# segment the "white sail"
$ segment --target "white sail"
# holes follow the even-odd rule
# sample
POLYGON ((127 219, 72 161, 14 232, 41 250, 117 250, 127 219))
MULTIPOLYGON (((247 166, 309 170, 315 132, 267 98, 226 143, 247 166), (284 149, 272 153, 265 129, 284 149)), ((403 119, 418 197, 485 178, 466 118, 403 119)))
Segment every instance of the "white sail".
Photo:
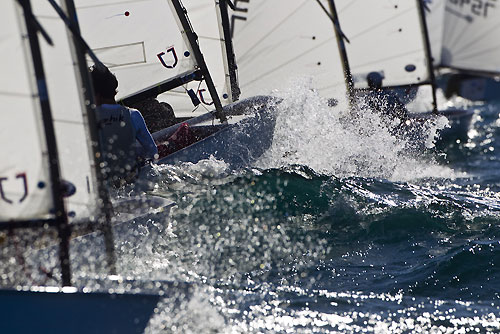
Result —
POLYGON ((458 69, 496 74, 500 73, 500 4, 497 0, 474 1, 466 1, 448 0, 446 3, 444 23, 443 39, 441 65, 458 69))
POLYGON ((345 44, 355 88, 367 88, 366 75, 374 71, 382 74, 384 78, 383 86, 398 86, 430 82, 430 71, 428 67, 424 36, 422 28, 419 5, 419 0, 360 0, 356 1, 348 0, 336 0, 335 2, 341 29, 350 42, 345 44))
MULTIPOLYGON (((96 185, 90 141, 86 128, 86 119, 84 103, 81 98, 82 93, 80 81, 73 55, 68 32, 64 23, 48 1, 33 1, 33 13, 51 38, 54 45, 50 46, 42 38, 40 43, 49 97, 56 134, 58 152, 62 179, 71 182, 76 188, 76 193, 66 199, 66 208, 70 218, 79 219, 87 219, 95 213, 97 200, 96 185)), ((63 1, 57 1, 60 5, 63 1)))
MULTIPOLYGON (((224 43, 224 38, 220 21, 218 5, 215 0, 183 0, 183 4, 187 11, 188 16, 194 31, 197 33, 199 45, 219 96, 222 105, 226 105, 233 102, 230 88, 228 64, 227 65, 224 43)), ((171 104, 177 115, 192 116, 192 113, 195 108, 185 91, 192 89, 197 95, 200 100, 202 106, 198 107, 196 111, 205 112, 214 109, 213 102, 208 91, 205 81, 200 82, 197 81, 186 84, 164 94, 160 98, 171 104)))
POLYGON ((40 101, 45 95, 42 85, 39 96, 33 71, 31 55, 28 42, 24 37, 26 33, 24 18, 20 7, 16 1, 10 0, 0 1, 0 20, 3 26, 0 31, 1 61, 0 100, 4 109, 0 117, 0 123, 2 127, 0 134, 1 147, 0 151, 2 158, 0 162, 0 221, 40 219, 52 216, 50 212, 53 207, 49 175, 48 160, 44 130, 41 118, 40 101))
POLYGON ((441 53, 443 40, 444 20, 445 0, 424 0, 424 6, 425 10, 426 22, 428 29, 433 65, 438 66, 441 62, 441 53))
POLYGON ((153 87, 160 83, 186 73, 190 73, 196 69, 196 64, 193 53, 186 43, 177 23, 177 19, 172 10, 168 0, 143 0, 127 1, 105 0, 76 0, 75 2, 82 35, 90 46, 105 65, 116 75, 119 82, 117 99, 120 99, 134 94, 146 88, 153 87))
MULTIPOLYGON (((345 92, 344 78, 332 21, 315 0, 251 0, 246 2, 240 1, 236 2, 237 10, 233 12, 232 18, 233 42, 238 64, 240 86, 244 97, 268 93, 277 88, 283 88, 292 78, 304 77, 311 78, 311 88, 316 89, 321 95, 327 98, 341 98, 345 92)), ((321 1, 325 8, 329 10, 328 1, 321 1)))

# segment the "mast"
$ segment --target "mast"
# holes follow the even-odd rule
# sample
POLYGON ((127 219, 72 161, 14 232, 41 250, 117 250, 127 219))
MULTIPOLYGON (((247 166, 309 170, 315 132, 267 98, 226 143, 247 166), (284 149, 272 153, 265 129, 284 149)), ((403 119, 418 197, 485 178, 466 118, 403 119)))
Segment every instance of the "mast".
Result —
POLYGON ((78 66, 78 72, 77 78, 81 80, 80 84, 86 111, 87 128, 90 138, 90 148, 92 155, 93 168, 97 182, 97 190, 99 199, 102 203, 103 210, 98 219, 99 227, 103 233, 106 253, 110 274, 116 274, 116 260, 113 234, 111 226, 111 220, 112 206, 107 189, 104 185, 104 177, 100 166, 102 161, 95 110, 95 104, 93 92, 92 82, 89 75, 85 54, 89 49, 80 34, 80 29, 78 24, 76 10, 73 0, 64 0, 63 7, 69 18, 68 22, 72 25, 72 29, 69 29, 72 43, 72 52, 78 66))
MULTIPOLYGON (((335 34, 337 39, 338 47, 342 63, 346 87, 348 94, 348 99, 351 109, 354 107, 355 103, 354 88, 354 84, 350 68, 345 45, 344 40, 345 37, 341 30, 341 29, 334 0, 328 0, 330 5, 331 13, 331 17, 333 21, 335 34)), ((325 9, 319 0, 317 0, 321 7, 325 10, 325 9)))
POLYGON ((23 9, 25 22, 26 26, 37 85, 47 148, 48 153, 51 184, 51 189, 54 206, 55 224, 57 228, 59 241, 59 256, 61 268, 63 286, 71 286, 71 272, 69 254, 70 227, 68 221, 62 193, 63 186, 61 180, 57 146, 51 109, 47 90, 40 46, 37 34, 38 30, 36 20, 32 11, 30 0, 18 0, 23 9))
POLYGON ((438 115, 436 92, 436 83, 433 65, 431 49, 430 41, 425 15, 423 1, 421 0, 416 0, 418 4, 422 32, 424 39, 424 45, 427 62, 428 72, 431 83, 433 104, 433 108, 432 113, 438 115))
POLYGON ((230 82, 232 98, 233 102, 238 100, 241 93, 239 86, 237 75, 237 67, 234 50, 232 42, 231 31, 228 10, 228 5, 227 0, 220 0, 219 5, 220 10, 223 33, 226 53, 226 57, 228 64, 230 82))
POLYGON ((198 65, 203 74, 206 84, 215 106, 216 110, 215 115, 221 123, 228 121, 224 113, 220 99, 218 95, 213 81, 209 72, 202 53, 199 47, 196 34, 193 31, 186 15, 186 11, 185 9, 178 0, 171 0, 179 20, 185 33, 193 52, 198 65))

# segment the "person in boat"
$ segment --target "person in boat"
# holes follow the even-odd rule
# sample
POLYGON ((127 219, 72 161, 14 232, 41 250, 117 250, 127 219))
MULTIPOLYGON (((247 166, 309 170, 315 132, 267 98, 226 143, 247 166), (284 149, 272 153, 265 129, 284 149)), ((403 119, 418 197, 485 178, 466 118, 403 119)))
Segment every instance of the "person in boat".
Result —
POLYGON ((408 111, 406 107, 394 93, 389 90, 382 88, 382 84, 383 78, 381 74, 377 72, 372 72, 367 75, 367 81, 369 90, 367 96, 367 103, 371 110, 379 113, 386 121, 391 122, 395 119, 400 119, 400 124, 404 124, 409 119, 408 111))
POLYGON ((141 114, 138 110, 130 108, 117 104, 115 97, 117 93, 118 81, 108 68, 94 66, 90 69, 94 89, 96 106, 96 117, 99 128, 99 132, 105 168, 103 170, 107 179, 111 181, 114 186, 120 186, 135 179, 138 170, 145 162, 158 158, 158 148, 149 131, 141 114))
POLYGON ((136 103, 131 106, 140 111, 144 118, 146 124, 151 133, 159 131, 173 125, 177 123, 174 111, 170 104, 163 102, 158 101, 156 98, 149 98, 142 101, 136 103))

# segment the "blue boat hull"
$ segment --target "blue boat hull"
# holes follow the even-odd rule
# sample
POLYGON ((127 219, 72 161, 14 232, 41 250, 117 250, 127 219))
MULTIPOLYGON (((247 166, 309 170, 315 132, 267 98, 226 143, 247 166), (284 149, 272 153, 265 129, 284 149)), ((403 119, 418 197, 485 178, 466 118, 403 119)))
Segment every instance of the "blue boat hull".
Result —
POLYGON ((69 293, 61 292, 43 292, 4 290, 0 290, 0 314, 1 332, 10 334, 23 333, 67 333, 78 334, 101 333, 105 334, 114 333, 143 333, 152 315, 160 297, 156 295, 140 294, 117 294, 73 292, 69 293))

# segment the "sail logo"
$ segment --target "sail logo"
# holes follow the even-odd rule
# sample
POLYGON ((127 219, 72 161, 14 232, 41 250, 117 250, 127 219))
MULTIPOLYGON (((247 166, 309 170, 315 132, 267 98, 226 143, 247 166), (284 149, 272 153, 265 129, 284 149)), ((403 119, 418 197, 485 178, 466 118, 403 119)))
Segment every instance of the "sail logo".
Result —
POLYGON ((235 5, 234 11, 239 13, 241 14, 233 14, 231 17, 231 37, 234 37, 235 26, 236 20, 245 21, 247 20, 248 11, 248 8, 243 8, 238 6, 239 3, 244 3, 249 4, 251 0, 235 0, 234 3, 234 7, 235 5))
MULTIPOLYGON (((460 12, 468 11, 475 16, 484 17, 488 17, 488 13, 491 13, 491 9, 496 8, 497 0, 449 0, 448 2, 456 8, 459 7, 460 12)), ((473 17, 465 14, 457 13, 451 8, 450 9, 447 5, 446 9, 450 12, 467 20, 469 23, 473 21, 473 17)))
MULTIPOLYGON (((22 196, 16 201, 20 203, 22 202, 27 198, 28 194, 28 189, 26 173, 22 172, 24 173, 20 173, 15 176, 15 181, 20 187, 22 196)), ((6 196, 6 194, 4 190, 4 186, 7 182, 11 182, 10 181, 8 177, 0 177, 0 198, 5 202, 9 204, 13 204, 15 200, 11 198, 6 196)))
POLYGON ((214 103, 213 101, 209 102, 205 100, 203 92, 204 92, 207 90, 203 88, 204 89, 199 89, 198 92, 200 99, 201 102, 206 105, 213 105, 214 103))
POLYGON ((178 62, 178 58, 174 46, 170 46, 166 51, 167 52, 161 52, 156 55, 163 66, 169 69, 175 68, 178 62), (170 60, 166 60, 167 55, 172 58, 170 60))

